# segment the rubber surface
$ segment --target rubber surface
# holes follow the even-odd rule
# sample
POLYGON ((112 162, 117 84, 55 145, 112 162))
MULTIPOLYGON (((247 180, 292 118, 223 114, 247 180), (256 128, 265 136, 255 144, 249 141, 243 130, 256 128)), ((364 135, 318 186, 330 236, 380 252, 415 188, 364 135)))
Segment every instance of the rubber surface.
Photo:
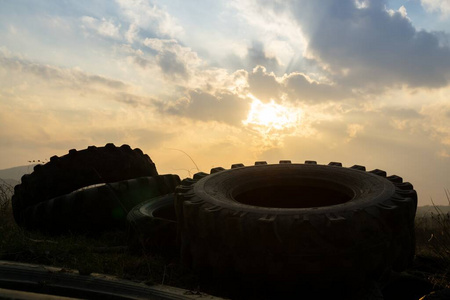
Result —
POLYGON ((356 165, 350 168, 343 168, 340 163, 333 162, 328 165, 318 165, 313 161, 308 161, 303 164, 293 164, 288 161, 283 161, 278 164, 270 165, 260 162, 248 167, 238 164, 233 165, 231 169, 213 168, 210 175, 198 172, 193 179, 185 179, 177 189, 176 210, 178 221, 178 239, 181 244, 181 254, 183 262, 206 276, 225 278, 239 277, 244 280, 251 280, 273 284, 291 284, 320 289, 327 286, 346 286, 350 289, 372 280, 377 280, 392 270, 400 271, 410 265, 415 254, 414 220, 417 203, 417 195, 410 183, 403 183, 401 177, 395 176, 386 177, 386 172, 379 170, 367 172, 363 166, 356 165), (315 194, 318 202, 314 205, 315 194))
POLYGON ((158 285, 148 286, 144 284, 123 280, 110 276, 98 274, 92 274, 88 276, 79 275, 77 271, 47 266, 18 263, 14 262, 0 261, 0 288, 46 294, 87 299, 156 299, 160 300, 183 299, 222 299, 205 294, 195 294, 191 291, 164 285, 158 285))
POLYGON ((78 298, 67 297, 47 295, 35 293, 26 292, 14 290, 4 289, 0 288, 0 300, 69 300, 80 299, 78 298))
POLYGON ((177 222, 175 213, 174 202, 175 195, 172 193, 166 195, 150 199, 141 203, 135 207, 128 213, 127 220, 130 225, 131 231, 131 245, 139 249, 145 249, 153 253, 157 252, 166 254, 174 252, 178 250, 176 244, 177 222))
POLYGON ((114 144, 107 144, 103 147, 99 147, 91 146, 86 149, 78 151, 74 149, 70 150, 68 154, 60 157, 56 156, 51 157, 49 162, 43 165, 35 165, 33 173, 24 175, 21 180, 21 184, 15 186, 12 200, 13 212, 16 222, 20 225, 24 223, 23 213, 26 208, 51 199, 70 193, 80 188, 100 183, 104 183, 115 182, 145 176, 154 176, 158 175, 155 165, 149 157, 137 148, 133 150, 127 144, 117 148, 114 144))
POLYGON ((174 192, 175 188, 180 182, 178 175, 167 174, 150 177, 143 177, 117 182, 98 185, 81 189, 65 195, 61 196, 28 207, 23 211, 24 219, 23 224, 26 229, 33 230, 38 229, 45 232, 52 233, 81 232, 95 232, 127 227, 126 216, 131 209, 138 204, 147 199, 174 192))

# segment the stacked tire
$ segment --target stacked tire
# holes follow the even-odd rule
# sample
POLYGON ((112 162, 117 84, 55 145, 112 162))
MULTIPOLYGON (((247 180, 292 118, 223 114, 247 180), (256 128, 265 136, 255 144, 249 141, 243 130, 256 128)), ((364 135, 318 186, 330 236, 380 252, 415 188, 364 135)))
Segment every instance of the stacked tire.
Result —
POLYGON ((177 224, 174 205, 174 192, 164 195, 149 199, 137 205, 128 213, 127 220, 130 225, 130 248, 136 250, 153 253, 161 254, 172 259, 179 255, 179 250, 176 242, 177 224))
POLYGON ((178 239, 181 245, 181 255, 183 262, 208 278, 232 279, 237 277, 245 281, 259 282, 264 285, 301 286, 317 290, 340 286, 347 291, 369 282, 379 281, 392 270, 401 272, 411 264, 415 253, 414 220, 417 204, 417 195, 412 185, 396 175, 387 177, 386 172, 377 169, 366 173, 365 167, 356 165, 346 169, 339 163, 333 162, 327 165, 319 165, 314 161, 307 161, 303 164, 293 164, 289 161, 269 165, 265 162, 256 162, 254 166, 233 165, 231 169, 213 168, 211 174, 199 173, 190 178, 183 180, 178 188, 175 206, 178 220, 178 239))
POLYGON ((71 231, 77 232, 82 231, 87 232, 107 230, 126 226, 126 215, 135 206, 143 201, 163 194, 172 193, 180 181, 178 175, 159 175, 152 160, 138 148, 134 149, 127 145, 117 147, 113 144, 107 144, 103 147, 90 146, 86 149, 78 151, 74 149, 70 150, 68 154, 60 157, 56 156, 51 157, 50 162, 43 165, 35 165, 33 173, 22 176, 21 183, 15 187, 14 194, 12 198, 13 212, 16 222, 27 229, 40 230, 52 233, 59 233, 71 231))

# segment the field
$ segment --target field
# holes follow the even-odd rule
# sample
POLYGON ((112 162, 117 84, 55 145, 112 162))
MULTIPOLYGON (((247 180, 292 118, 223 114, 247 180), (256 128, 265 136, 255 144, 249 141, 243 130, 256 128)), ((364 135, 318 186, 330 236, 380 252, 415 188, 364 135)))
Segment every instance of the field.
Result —
MULTIPOLYGON (((170 285, 219 296, 230 296, 223 287, 213 284, 202 283, 195 275, 180 265, 176 254, 169 256, 146 249, 145 246, 129 247, 129 235, 127 231, 107 232, 97 236, 81 235, 48 236, 38 232, 28 232, 17 226, 13 219, 10 199, 13 189, 9 184, 2 182, 0 190, 0 260, 5 260, 47 265, 78 270, 80 274, 101 273, 112 275, 125 279, 153 284, 163 284, 170 285)), ((450 216, 439 207, 435 207, 433 211, 426 215, 416 217, 416 258, 413 266, 406 272, 432 284, 437 289, 450 286, 450 216)))

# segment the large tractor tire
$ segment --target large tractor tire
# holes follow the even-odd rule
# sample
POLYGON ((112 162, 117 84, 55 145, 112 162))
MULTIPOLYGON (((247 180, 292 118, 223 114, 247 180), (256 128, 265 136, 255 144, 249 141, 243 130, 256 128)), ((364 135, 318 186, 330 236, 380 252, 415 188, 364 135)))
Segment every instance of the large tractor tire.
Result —
POLYGON ((410 183, 403 183, 401 178, 395 175, 386 177, 386 172, 379 170, 365 172, 365 167, 356 165, 346 169, 339 163, 332 162, 328 165, 318 165, 313 161, 307 161, 303 164, 293 164, 289 161, 280 161, 280 164, 269 165, 264 162, 256 162, 255 166, 233 165, 231 169, 213 168, 211 174, 201 173, 195 174, 193 179, 185 179, 177 189, 176 210, 178 221, 178 238, 181 245, 181 256, 184 263, 208 277, 236 278, 274 285, 297 285, 318 290, 332 286, 347 290, 381 279, 393 270, 401 271, 411 264, 415 253, 414 220, 417 204, 417 194, 410 183))
POLYGON ((117 148, 114 144, 107 144, 103 147, 99 147, 91 146, 86 149, 78 151, 74 149, 70 150, 68 154, 60 157, 56 156, 51 157, 49 162, 43 165, 35 165, 33 173, 22 176, 21 183, 15 187, 12 199, 13 213, 16 221, 19 225, 23 225, 24 221, 23 216, 24 212, 27 208, 60 196, 68 194, 83 187, 103 183, 109 183, 141 177, 158 175, 155 165, 148 155, 144 154, 140 149, 132 149, 127 144, 117 148))
POLYGON ((158 196, 173 193, 176 187, 180 182, 178 175, 167 174, 150 177, 143 177, 112 183, 103 184, 87 187, 62 196, 57 197, 28 207, 24 210, 24 228, 31 230, 40 230, 49 233, 55 234, 71 232, 97 232, 115 229, 123 229, 127 228, 126 216, 135 206, 148 199, 152 199, 158 196))

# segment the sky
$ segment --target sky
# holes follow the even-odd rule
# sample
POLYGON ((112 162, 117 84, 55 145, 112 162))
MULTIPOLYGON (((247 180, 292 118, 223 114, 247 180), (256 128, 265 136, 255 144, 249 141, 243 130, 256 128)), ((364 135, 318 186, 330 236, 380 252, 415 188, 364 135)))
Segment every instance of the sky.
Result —
POLYGON ((33 160, 47 161, 53 155, 65 155, 69 149, 83 149, 90 145, 125 144, 141 149, 153 159, 160 174, 174 173, 186 178, 199 170, 206 172, 217 166, 228 168, 235 163, 249 165, 262 160, 272 163, 287 159, 296 164, 315 159, 319 164, 337 161, 348 167, 356 164, 398 175, 413 184, 419 195, 419 205, 448 204, 444 190, 450 188, 450 0, 260 0, 200 0, 196 1, 158 0, 46 0, 0 0, 0 169, 24 165, 33 160))

